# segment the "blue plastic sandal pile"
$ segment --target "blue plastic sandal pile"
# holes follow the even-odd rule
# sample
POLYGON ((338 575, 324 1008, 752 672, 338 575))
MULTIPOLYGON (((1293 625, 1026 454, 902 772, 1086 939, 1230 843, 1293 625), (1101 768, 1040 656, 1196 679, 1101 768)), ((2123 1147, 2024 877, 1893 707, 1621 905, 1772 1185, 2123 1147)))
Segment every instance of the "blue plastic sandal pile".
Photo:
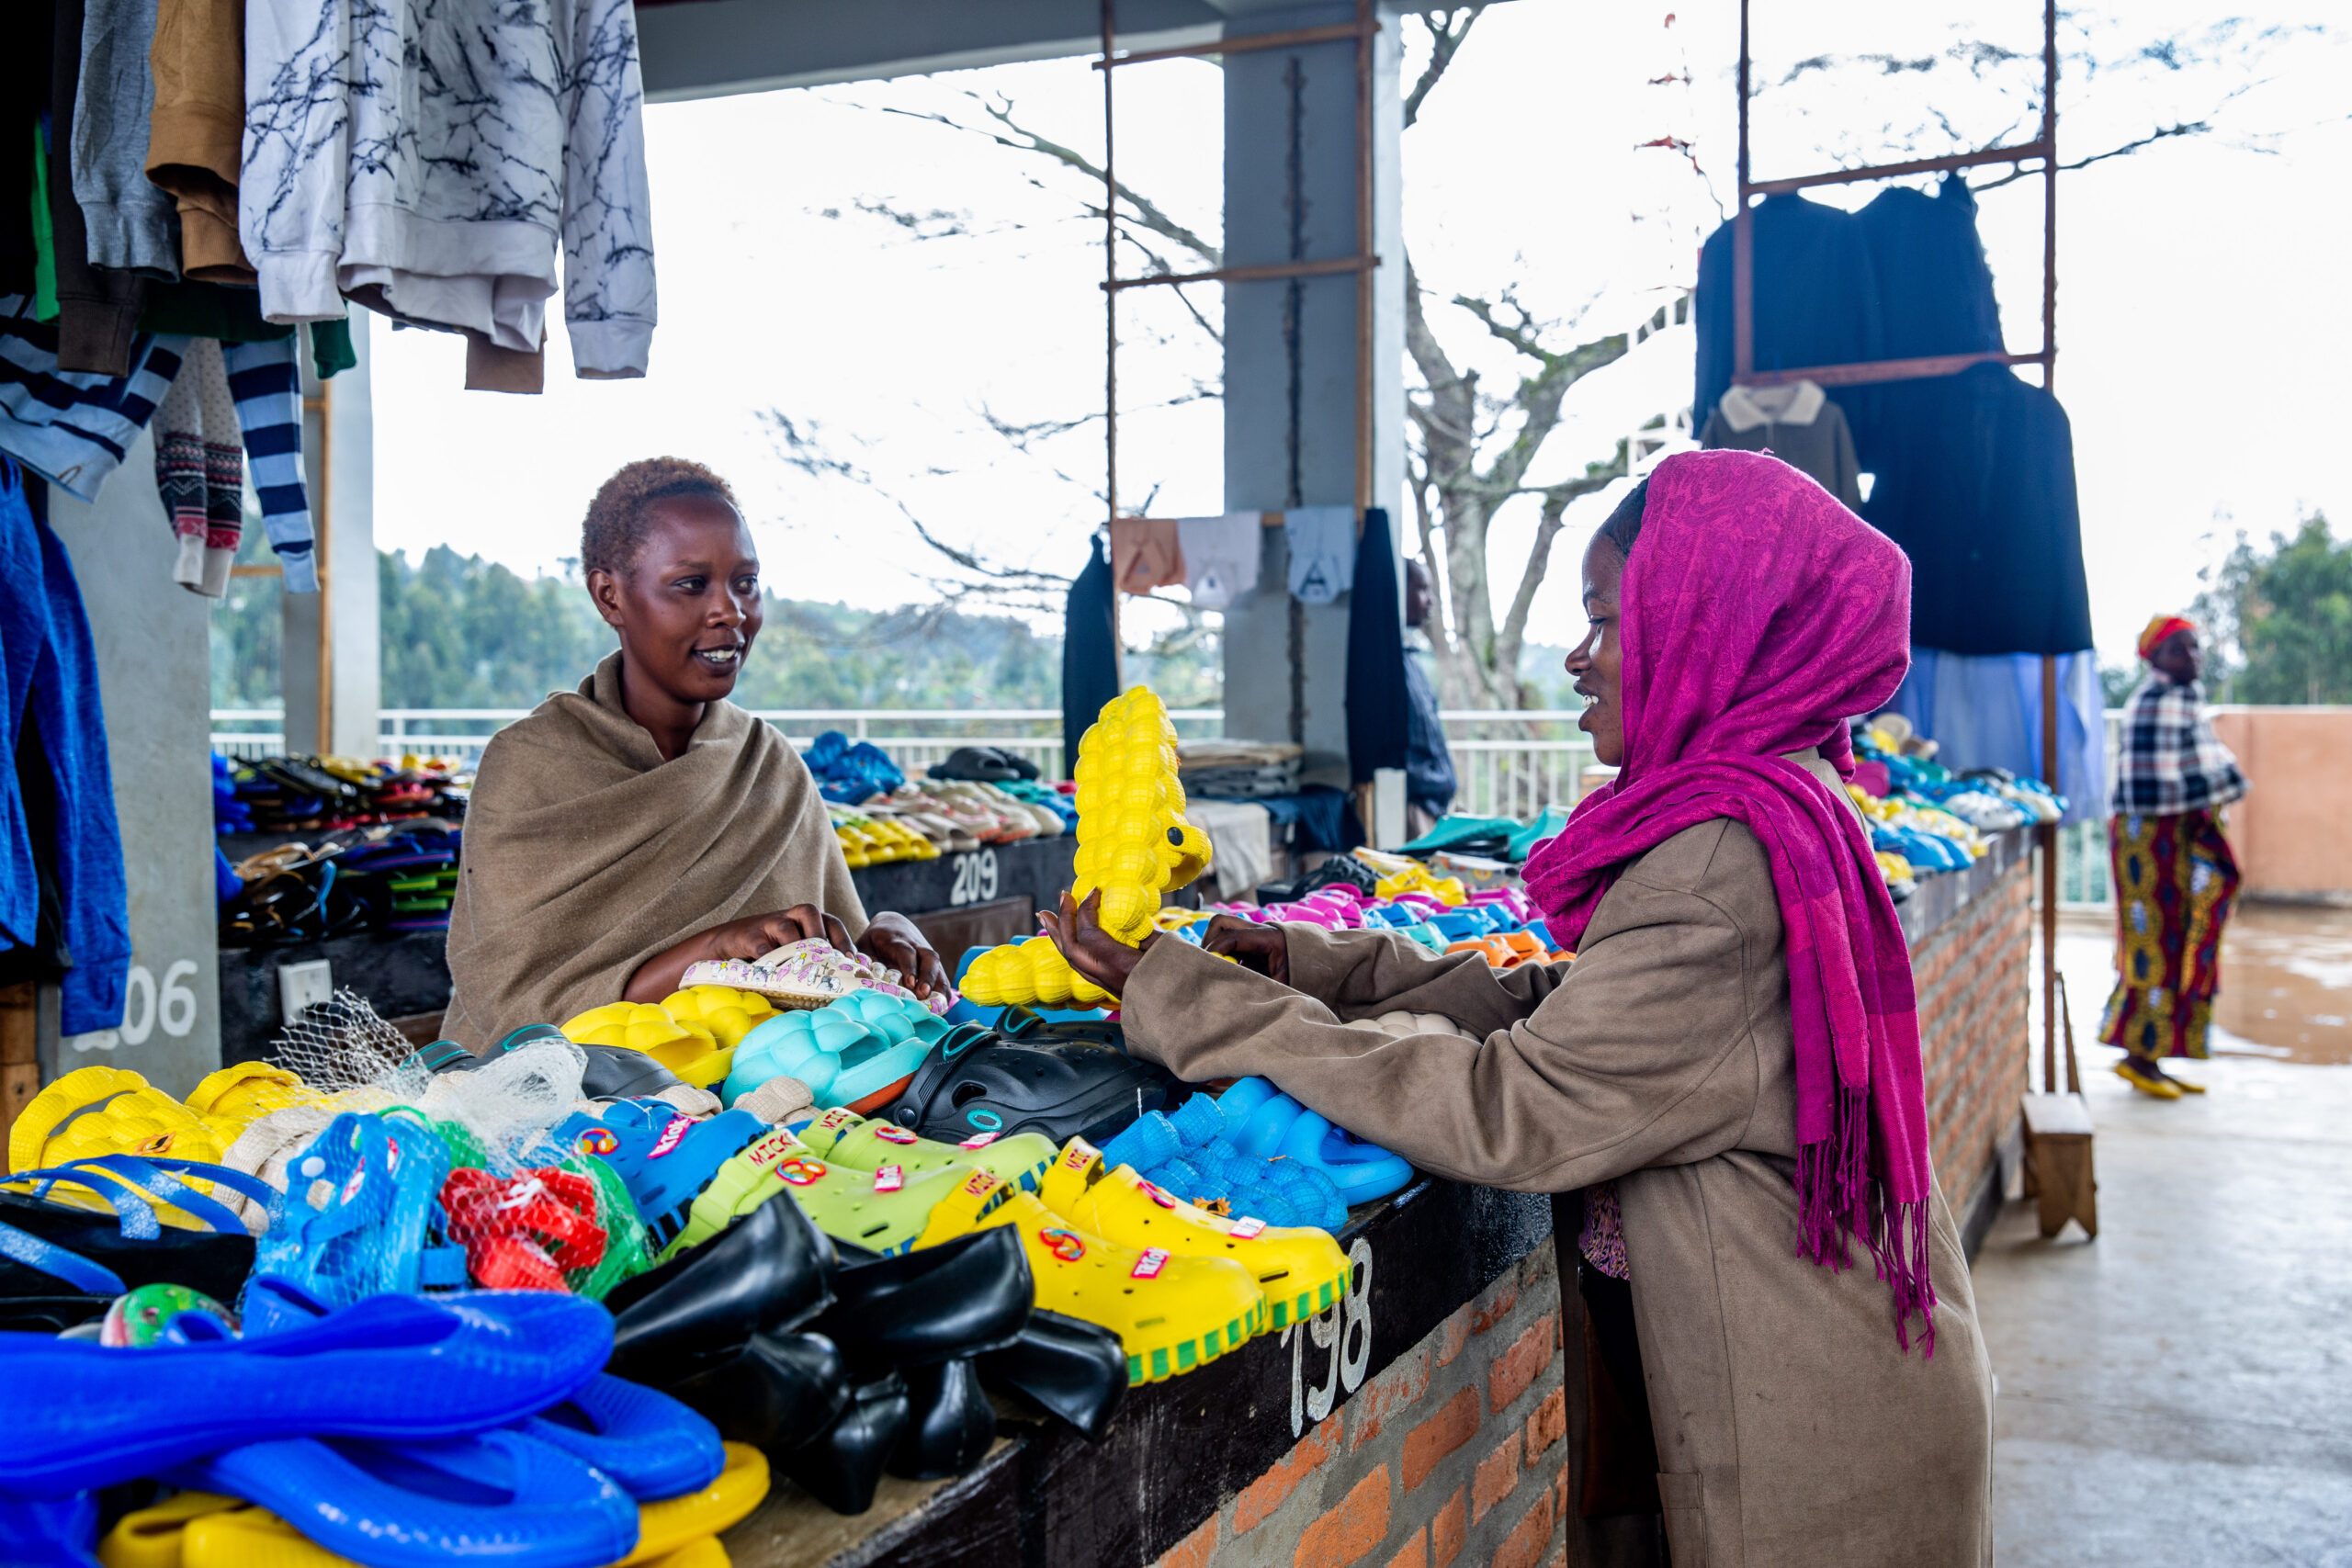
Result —
MULTIPOLYGON (((128 1348, 27 1334, 0 1335, 0 1377, 10 1390, 10 1441, 0 1449, 0 1562, 95 1568, 97 1488, 145 1477, 260 1505, 321 1548, 382 1568, 492 1559, 521 1568, 594 1568, 627 1558, 639 1543, 639 1506, 690 1494, 714 1483, 728 1462, 715 1427, 673 1398, 601 1372, 613 1346, 613 1319, 592 1301, 548 1292, 477 1292, 432 1300, 389 1293, 334 1310, 292 1284, 263 1275, 249 1288, 243 1334, 209 1310, 181 1311, 150 1347, 128 1348)), ((209 1562, 255 1561, 217 1551, 209 1562)), ((257 1515, 229 1524, 250 1531, 257 1515)))
POLYGON ((1148 1112, 1102 1147, 1106 1163, 1131 1165, 1148 1179, 1182 1198, 1259 1216, 1277 1225, 1306 1225, 1336 1231, 1345 1224, 1348 1207, 1390 1195, 1411 1180, 1411 1167, 1402 1157, 1356 1139, 1260 1078, 1243 1078, 1218 1098, 1198 1093, 1171 1113, 1148 1112))
POLYGON ((855 806, 876 795, 892 794, 906 783, 906 773, 881 749, 867 741, 852 742, 843 733, 831 730, 820 733, 802 758, 818 782, 823 798, 842 805, 855 806))

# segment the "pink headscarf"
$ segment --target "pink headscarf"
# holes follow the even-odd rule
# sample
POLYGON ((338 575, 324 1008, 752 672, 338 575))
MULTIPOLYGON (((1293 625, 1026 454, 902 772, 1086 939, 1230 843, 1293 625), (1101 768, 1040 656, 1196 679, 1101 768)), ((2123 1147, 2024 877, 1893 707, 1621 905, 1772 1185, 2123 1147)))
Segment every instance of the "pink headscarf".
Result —
POLYGON ((1599 902, 1628 863, 1685 829, 1718 818, 1746 824, 1765 848, 1783 919, 1793 1032, 1802 1252, 1832 1269, 1849 1266, 1849 1234, 1863 1238, 1894 1293, 1898 1341, 1908 1349, 1912 1312, 1922 1314, 1926 1352, 1932 1355, 1934 1292, 1928 1258, 1928 1143, 1915 996, 1906 944, 1863 827, 1833 787, 1782 754, 1815 747, 1844 775, 1853 767, 1846 719, 1876 711, 1891 698, 1907 668, 1911 570, 1902 552, 1808 478, 1769 455, 1724 450, 1674 456, 1655 469, 1621 592, 1624 764, 1617 779, 1580 801, 1565 829, 1529 859, 1525 883, 1560 943, 1577 946, 1599 902))

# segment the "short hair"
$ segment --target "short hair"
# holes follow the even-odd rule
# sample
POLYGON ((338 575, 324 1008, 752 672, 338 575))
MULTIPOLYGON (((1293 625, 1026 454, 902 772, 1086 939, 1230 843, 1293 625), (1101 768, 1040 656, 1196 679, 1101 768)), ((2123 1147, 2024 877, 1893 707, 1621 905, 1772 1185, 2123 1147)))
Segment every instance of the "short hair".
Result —
POLYGON ((709 496, 741 511, 729 484, 709 467, 688 459, 668 456, 638 460, 624 466, 605 481, 591 502, 582 527, 582 570, 623 572, 632 563, 645 539, 647 512, 658 502, 684 496, 709 496))
POLYGON ((1628 558, 1641 529, 1646 496, 1647 479, 1644 478, 1623 497, 1600 529, 1600 536, 1608 539, 1623 558, 1628 558))

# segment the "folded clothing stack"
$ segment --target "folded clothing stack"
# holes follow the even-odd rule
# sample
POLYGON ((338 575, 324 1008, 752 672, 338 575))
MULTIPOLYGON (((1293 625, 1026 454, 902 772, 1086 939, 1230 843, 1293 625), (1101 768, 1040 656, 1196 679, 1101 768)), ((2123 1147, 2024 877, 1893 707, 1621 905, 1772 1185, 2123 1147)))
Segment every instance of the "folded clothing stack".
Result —
POLYGON ((1187 741, 1179 744, 1180 777, 1187 794, 1216 798, 1260 798, 1297 794, 1304 750, 1295 744, 1216 739, 1187 741))
POLYGON ((842 732, 830 730, 820 733, 802 756, 826 801, 855 807, 876 795, 888 795, 906 783, 906 773, 883 750, 869 741, 853 741, 842 732))
POLYGON ((442 822, 421 821, 398 829, 379 827, 372 835, 283 845, 253 855, 232 867, 239 886, 220 907, 220 942, 225 947, 255 947, 312 942, 340 936, 445 931, 458 874, 461 830, 442 822))

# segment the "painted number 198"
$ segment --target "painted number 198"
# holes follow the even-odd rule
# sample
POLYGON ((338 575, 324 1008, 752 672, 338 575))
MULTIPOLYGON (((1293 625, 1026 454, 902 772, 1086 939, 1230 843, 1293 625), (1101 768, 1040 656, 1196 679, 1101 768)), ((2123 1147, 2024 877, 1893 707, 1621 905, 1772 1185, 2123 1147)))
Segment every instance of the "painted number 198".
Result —
POLYGON ((1341 1388, 1352 1395, 1364 1382, 1372 1351, 1371 1297, 1374 1258, 1367 1240, 1358 1236, 1348 1252, 1351 1267, 1348 1288, 1342 1301, 1304 1324, 1285 1327, 1283 1337, 1292 1348, 1291 1427, 1294 1438, 1302 1435, 1308 1421, 1318 1423, 1330 1415, 1341 1388), (1309 1338, 1317 1348, 1330 1351, 1329 1362, 1320 1386, 1308 1387, 1304 1368, 1304 1350, 1309 1338))

